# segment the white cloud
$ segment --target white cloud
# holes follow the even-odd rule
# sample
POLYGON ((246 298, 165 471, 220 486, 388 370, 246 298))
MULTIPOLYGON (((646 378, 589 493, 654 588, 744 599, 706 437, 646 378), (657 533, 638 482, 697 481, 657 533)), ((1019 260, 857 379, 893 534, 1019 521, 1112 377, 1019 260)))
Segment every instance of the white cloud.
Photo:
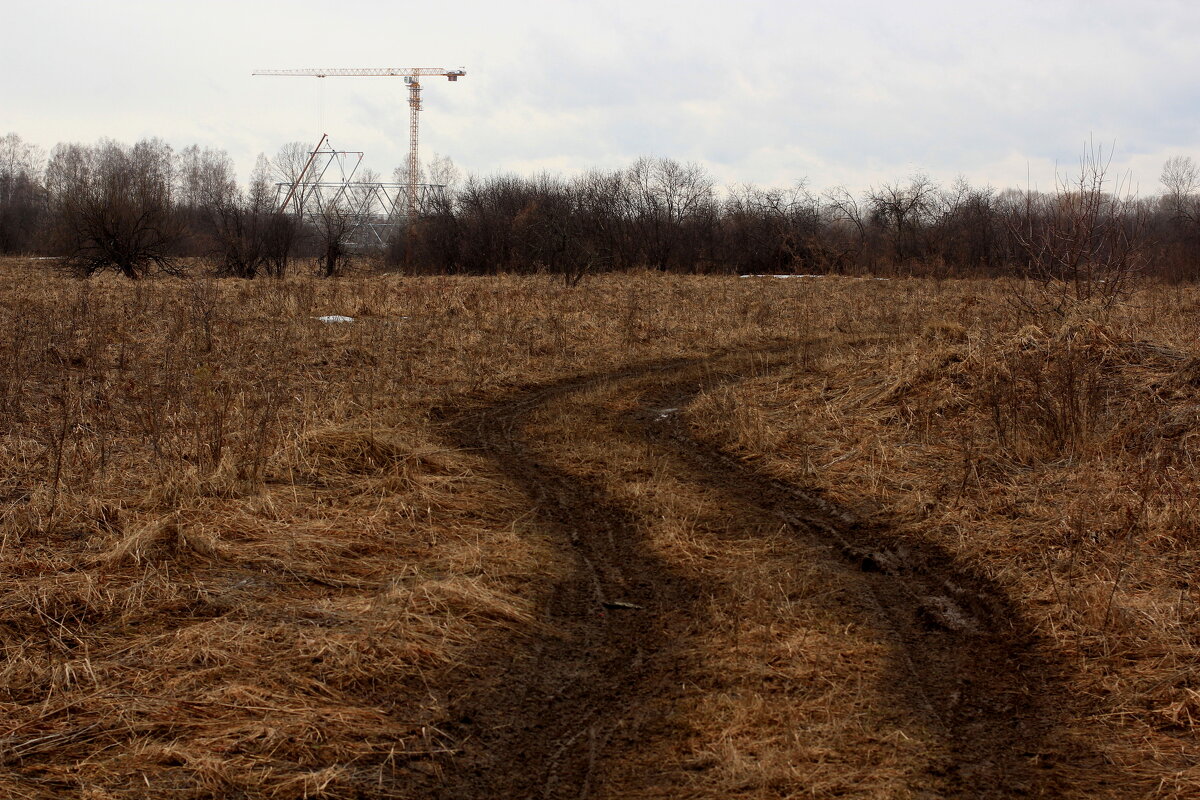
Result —
POLYGON ((227 149, 247 172, 257 153, 329 132, 338 146, 367 151, 367 162, 386 175, 406 157, 408 120, 403 84, 395 79, 251 78, 251 69, 317 66, 467 66, 464 81, 427 83, 422 129, 423 153, 445 153, 471 172, 554 169, 566 172, 623 165, 642 153, 703 162, 720 181, 789 184, 806 175, 817 188, 841 183, 854 188, 923 171, 945 182, 957 175, 998 186, 1053 182, 1054 164, 1073 164, 1088 137, 1118 146, 1116 167, 1133 167, 1143 192, 1153 191, 1162 159, 1176 152, 1200 155, 1200 56, 1190 39, 1200 24, 1200 7, 1180 2, 1143 3, 1138 10, 1119 2, 1018 2, 992 6, 958 2, 694 2, 561 2, 414 4, 349 0, 333 5, 314 2, 51 2, 9 8, 0 68, 9 76, 0 103, 0 127, 41 143, 159 135, 180 147, 193 142, 227 149))

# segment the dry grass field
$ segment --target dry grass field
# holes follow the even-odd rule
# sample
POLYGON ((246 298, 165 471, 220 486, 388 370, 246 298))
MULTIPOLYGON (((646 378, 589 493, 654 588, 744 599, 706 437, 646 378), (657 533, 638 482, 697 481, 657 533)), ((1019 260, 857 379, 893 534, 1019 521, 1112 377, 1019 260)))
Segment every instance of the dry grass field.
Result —
POLYGON ((0 796, 18 798, 932 797, 1200 797, 1200 665, 1196 456, 1200 455, 1200 290, 1151 285, 1111 313, 1035 318, 1015 312, 1000 282, 837 278, 779 280, 644 274, 596 276, 573 288, 543 277, 354 277, 335 280, 71 279, 30 261, 0 261, 0 642, 0 796))

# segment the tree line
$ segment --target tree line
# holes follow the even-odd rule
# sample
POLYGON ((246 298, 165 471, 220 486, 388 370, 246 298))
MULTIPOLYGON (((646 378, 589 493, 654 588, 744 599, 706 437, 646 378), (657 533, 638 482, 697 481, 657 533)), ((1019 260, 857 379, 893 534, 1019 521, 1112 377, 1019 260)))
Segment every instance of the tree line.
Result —
POLYGON ((176 271, 187 257, 207 259, 222 276, 282 275, 307 263, 331 277, 357 256, 425 273, 548 272, 575 282, 588 273, 642 268, 683 272, 1030 276, 1047 280, 1118 280, 1138 270, 1176 280, 1200 279, 1200 170, 1190 157, 1173 157, 1163 166, 1161 192, 1142 199, 1131 194, 1122 178, 1110 176, 1104 151, 1089 148, 1074 173, 1058 177, 1052 192, 973 186, 961 178, 946 186, 920 174, 855 192, 840 187, 817 193, 801 182, 787 188, 719 187, 703 167, 664 158, 640 158, 623 170, 596 170, 574 177, 501 175, 460 177, 446 158, 429 165, 435 180, 450 184, 446 193, 431 195, 412 225, 398 226, 382 251, 365 253, 349 195, 302 220, 280 209, 276 183, 293 181, 308 154, 303 143, 287 144, 273 160, 260 155, 247 184, 238 182, 232 160, 221 150, 192 146, 176 151, 161 140, 56 145, 48 154, 12 133, 0 138, 0 253, 58 255, 87 275, 108 268, 135 278, 153 271, 176 271))

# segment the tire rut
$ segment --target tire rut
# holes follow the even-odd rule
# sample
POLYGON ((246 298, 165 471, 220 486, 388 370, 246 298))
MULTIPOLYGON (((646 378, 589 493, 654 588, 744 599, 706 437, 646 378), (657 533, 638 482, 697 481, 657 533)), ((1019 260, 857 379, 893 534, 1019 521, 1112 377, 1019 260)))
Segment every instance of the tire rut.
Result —
MULTIPOLYGON (((612 375, 569 380, 541 388, 516 401, 503 401, 455 422, 450 436, 455 446, 483 450, 535 503, 540 523, 554 529, 565 558, 571 563, 571 575, 550 590, 543 611, 544 622, 558 633, 553 637, 510 643, 513 660, 498 667, 490 686, 455 702, 455 719, 444 732, 468 741, 469 757, 443 765, 447 779, 440 796, 447 798, 504 797, 587 798, 592 791, 600 751, 640 748, 647 739, 669 735, 670 719, 656 718, 654 709, 633 712, 633 700, 649 693, 665 699, 672 695, 671 676, 680 670, 681 655, 673 651, 670 628, 674 620, 692 614, 699 589, 646 548, 637 535, 638 521, 600 486, 530 456, 516 431, 521 421, 555 396, 610 380, 612 375)), ((618 379, 692 362, 668 362, 614 375, 618 379)))
MULTIPOLYGON (((820 543, 837 563, 854 568, 856 588, 874 610, 858 622, 876 628, 892 645, 882 689, 935 737, 939 747, 908 783, 912 797, 1059 797, 1082 778, 1102 790, 1109 782, 1099 757, 1064 731, 1072 704, 1064 687, 1070 672, 1047 651, 1000 586, 960 564, 933 542, 901 540, 885 527, 861 522, 820 496, 771 479, 692 437, 672 409, 681 408, 699 391, 786 363, 786 347, 755 352, 659 362, 546 384, 488 406, 450 414, 447 438, 454 446, 481 450, 535 502, 538 523, 550 531, 572 571, 547 593, 541 615, 555 635, 522 634, 488 645, 487 653, 507 652, 507 662, 488 665, 489 680, 461 691, 444 732, 459 743, 461 755, 444 761, 440 797, 589 797, 603 794, 607 775, 679 757, 672 744, 687 733, 686 714, 677 701, 679 677, 705 668, 696 655, 677 646, 677 631, 705 622, 704 587, 646 546, 637 516, 598 482, 550 462, 520 433, 523 423, 564 396, 615 382, 639 391, 639 411, 622 415, 622 433, 672 459, 687 479, 722 495, 730 504, 777 518, 800 540, 820 543)), ((644 769, 637 793, 649 796, 681 796, 644 769)))
MULTIPOLYGON (((1117 782, 1095 750, 1065 734, 1067 717, 1074 704, 1065 689, 1071 670, 1058 661, 1028 625, 1003 587, 953 558, 945 549, 930 541, 900 538, 885 526, 861 521, 813 491, 802 490, 756 472, 753 468, 691 437, 677 417, 642 415, 641 428, 646 435, 666 440, 691 467, 693 477, 728 495, 732 501, 756 506, 779 518, 799 536, 821 539, 838 558, 857 569, 877 614, 876 622, 894 644, 894 660, 882 681, 892 686, 895 696, 917 710, 940 740, 942 751, 931 755, 925 774, 915 777, 910 787, 921 795, 939 797, 1061 797, 1085 782, 1101 791, 1117 782)), ((682 407, 691 397, 673 397, 670 406, 682 407)))

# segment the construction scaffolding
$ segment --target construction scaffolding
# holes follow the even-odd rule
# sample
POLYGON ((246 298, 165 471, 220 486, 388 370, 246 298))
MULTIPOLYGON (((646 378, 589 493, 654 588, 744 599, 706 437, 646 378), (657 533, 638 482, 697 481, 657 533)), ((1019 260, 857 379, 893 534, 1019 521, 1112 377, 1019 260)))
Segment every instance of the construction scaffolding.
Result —
POLYGON ((385 248, 402 224, 410 223, 445 200, 445 185, 355 180, 364 155, 361 151, 335 150, 327 134, 323 135, 302 168, 291 182, 277 182, 277 208, 319 228, 335 225, 346 233, 347 246, 359 252, 385 248))

